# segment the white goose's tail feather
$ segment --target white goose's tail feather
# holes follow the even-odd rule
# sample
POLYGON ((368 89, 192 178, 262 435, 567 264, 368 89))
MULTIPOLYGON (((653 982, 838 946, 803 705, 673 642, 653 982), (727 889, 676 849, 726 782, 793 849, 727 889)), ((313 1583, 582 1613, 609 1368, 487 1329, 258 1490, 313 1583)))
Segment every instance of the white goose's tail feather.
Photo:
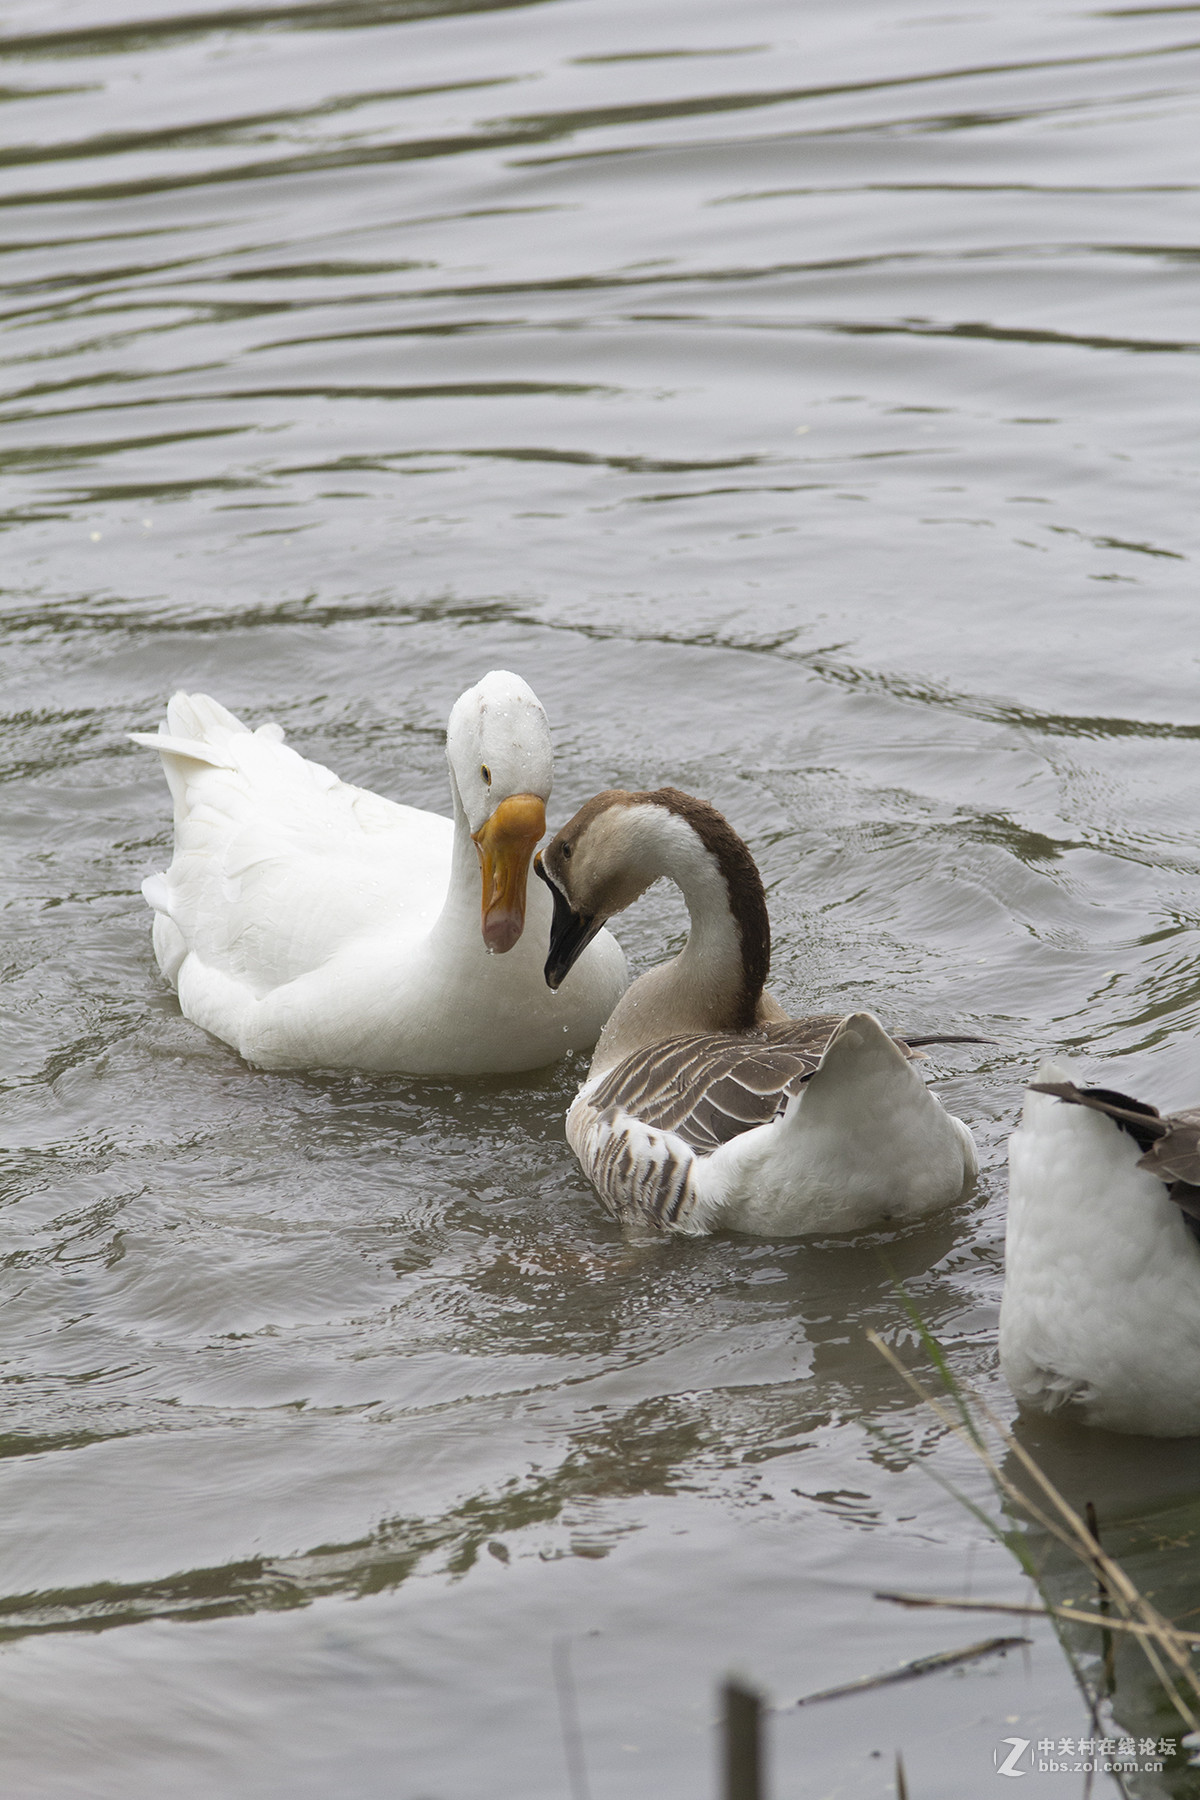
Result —
POLYGON ((174 805, 177 827, 188 810, 188 786, 196 772, 195 765, 231 769, 237 766, 236 740, 255 736, 277 744, 283 740, 282 728, 271 722, 253 732, 223 705, 205 694, 189 694, 179 691, 168 702, 167 717, 155 733, 130 732, 131 741, 159 752, 174 805))
POLYGON ((726 1227, 763 1235, 793 1235, 857 1229, 915 1218, 957 1199, 978 1169, 969 1128, 946 1112, 912 1063, 870 1013, 856 1013, 842 1020, 831 1036, 815 1072, 772 1121, 741 1132, 708 1154, 697 1152, 674 1132, 654 1128, 610 1103, 598 1112, 589 1105, 590 1082, 579 1094, 568 1117, 568 1137, 609 1209, 622 1221, 691 1236, 726 1227))
POLYGON ((256 808, 245 775, 252 758, 262 771, 265 756, 274 775, 295 778, 296 770, 317 769, 283 746, 283 731, 276 723, 266 724, 253 731, 210 695, 178 692, 169 701, 166 718, 154 733, 131 732, 131 741, 158 752, 173 801, 176 851, 170 869, 148 875, 141 889, 154 914, 153 946, 162 974, 174 984, 186 958, 196 947, 198 919, 197 891, 210 876, 219 881, 240 820, 256 808))
MULTIPOLYGON (((156 732, 130 732, 131 742, 159 752, 173 804, 176 833, 187 818, 190 808, 189 785, 201 767, 231 769, 234 765, 222 741, 236 734, 247 734, 248 728, 221 704, 207 695, 177 692, 168 703, 166 720, 160 722, 156 732)), ((155 871, 142 882, 142 892, 154 913, 153 943, 157 961, 165 978, 174 984, 189 950, 188 940, 173 916, 171 883, 167 871, 155 871)))
POLYGON ((230 733, 240 734, 250 730, 240 719, 215 699, 205 694, 188 694, 178 690, 171 698, 167 708, 166 733, 177 738, 215 744, 221 737, 230 733))
POLYGON ((263 1066, 330 1064, 350 1056, 344 1043, 357 1030, 368 1055, 384 1004, 374 969, 379 944, 404 945, 425 938, 445 899, 454 827, 449 819, 416 811, 342 782, 327 768, 290 748, 276 723, 251 730, 208 695, 175 694, 162 729, 134 739, 159 753, 174 802, 174 852, 168 869, 149 876, 142 891, 155 913, 153 942, 160 969, 177 988, 185 1015, 263 1066), (346 984, 354 977, 361 983, 353 999, 346 984))

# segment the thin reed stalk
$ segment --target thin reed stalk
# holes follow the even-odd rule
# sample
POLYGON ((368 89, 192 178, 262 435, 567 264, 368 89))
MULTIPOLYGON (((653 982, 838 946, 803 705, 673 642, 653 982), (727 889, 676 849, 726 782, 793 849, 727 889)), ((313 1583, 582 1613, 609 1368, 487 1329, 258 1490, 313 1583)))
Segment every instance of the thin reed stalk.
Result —
MULTIPOLYGON (((1143 1653, 1161 1687, 1189 1731, 1200 1731, 1200 1678, 1190 1657, 1196 1636, 1182 1632, 1144 1597, 1120 1564, 1105 1551, 1088 1524, 1029 1453, 978 1395, 967 1395, 947 1367, 944 1356, 919 1318, 915 1322, 949 1392, 953 1408, 928 1391, 874 1330, 867 1337, 904 1383, 983 1464, 1002 1499, 1034 1522, 1094 1575, 1112 1610, 1092 1613, 1079 1608, 1046 1606, 1045 1617, 1092 1623, 1103 1630, 1125 1629, 1143 1653), (1027 1480, 1019 1485, 1000 1462, 987 1433, 991 1433, 1027 1480)), ((971 1510, 1004 1542, 1011 1540, 970 1501, 971 1510)), ((1033 1575, 1027 1558, 1021 1564, 1033 1575)))

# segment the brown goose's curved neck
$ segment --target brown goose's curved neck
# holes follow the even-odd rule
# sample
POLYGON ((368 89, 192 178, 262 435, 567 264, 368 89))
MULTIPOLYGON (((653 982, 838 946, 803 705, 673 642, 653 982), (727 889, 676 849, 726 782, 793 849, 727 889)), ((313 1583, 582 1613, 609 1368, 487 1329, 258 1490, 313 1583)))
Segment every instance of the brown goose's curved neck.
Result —
POLYGON ((755 1021, 769 969, 771 949, 770 926, 762 880, 748 848, 720 812, 706 802, 670 787, 629 796, 633 804, 655 804, 685 820, 717 865, 727 893, 729 910, 739 939, 741 954, 741 984, 735 1004, 734 1029, 749 1029, 755 1021))

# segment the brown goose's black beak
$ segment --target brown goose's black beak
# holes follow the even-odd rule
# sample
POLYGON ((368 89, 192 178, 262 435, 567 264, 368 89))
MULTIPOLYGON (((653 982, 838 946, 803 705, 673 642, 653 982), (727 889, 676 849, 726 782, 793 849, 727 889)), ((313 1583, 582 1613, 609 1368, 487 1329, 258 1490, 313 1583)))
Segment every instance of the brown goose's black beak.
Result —
POLYGON ((546 871, 540 853, 534 860, 535 873, 550 887, 554 909, 548 955, 544 967, 545 980, 552 990, 557 990, 583 951, 603 925, 603 919, 576 913, 557 884, 546 871))

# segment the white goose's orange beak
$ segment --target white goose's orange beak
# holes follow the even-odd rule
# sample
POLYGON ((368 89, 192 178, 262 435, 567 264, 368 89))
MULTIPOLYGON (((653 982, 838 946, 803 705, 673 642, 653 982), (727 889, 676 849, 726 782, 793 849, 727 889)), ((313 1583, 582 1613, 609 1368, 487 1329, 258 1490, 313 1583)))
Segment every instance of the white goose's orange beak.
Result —
POLYGON ((489 951, 500 954, 509 951, 521 937, 525 920, 527 878, 532 855, 546 828, 544 801, 532 794, 517 794, 502 801, 481 828, 473 834, 482 872, 482 936, 489 951))

